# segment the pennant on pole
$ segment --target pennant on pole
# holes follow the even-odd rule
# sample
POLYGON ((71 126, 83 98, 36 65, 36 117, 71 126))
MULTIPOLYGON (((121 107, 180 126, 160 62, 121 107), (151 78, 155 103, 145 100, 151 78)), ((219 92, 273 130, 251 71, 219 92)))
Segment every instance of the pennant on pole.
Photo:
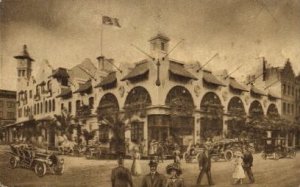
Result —
POLYGON ((121 27, 119 23, 119 20, 117 18, 113 18, 108 16, 102 16, 102 24, 107 25, 116 26, 117 27, 121 27))

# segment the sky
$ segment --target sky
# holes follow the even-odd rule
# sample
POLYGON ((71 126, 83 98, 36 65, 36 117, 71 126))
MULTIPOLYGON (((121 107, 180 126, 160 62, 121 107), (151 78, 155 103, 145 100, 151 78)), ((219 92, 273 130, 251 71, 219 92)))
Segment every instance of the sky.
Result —
POLYGON ((269 63, 275 66, 283 66, 288 57, 297 75, 300 71, 300 1, 296 0, 163 0, 43 0, 0 0, 0 89, 16 90, 16 61, 13 57, 21 52, 23 44, 27 44, 29 53, 35 60, 33 67, 36 72, 40 63, 46 58, 54 68, 61 66, 69 69, 89 57, 96 65, 96 57, 100 56, 101 16, 105 15, 119 19, 121 28, 116 28, 109 26, 103 26, 103 55, 120 63, 126 62, 133 63, 146 57, 130 45, 133 44, 146 51, 150 50, 148 40, 159 32, 165 34, 171 39, 170 48, 182 39, 185 40, 170 54, 171 58, 187 62, 199 61, 202 65, 217 53, 220 54, 209 63, 209 67, 212 71, 226 69, 230 72, 243 63, 242 67, 232 75, 240 78, 261 65, 261 57, 265 57, 269 63))

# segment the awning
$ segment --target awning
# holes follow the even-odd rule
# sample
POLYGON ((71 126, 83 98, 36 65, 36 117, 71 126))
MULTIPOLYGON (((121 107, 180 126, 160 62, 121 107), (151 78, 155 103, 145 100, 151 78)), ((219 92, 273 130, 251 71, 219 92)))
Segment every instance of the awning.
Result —
POLYGON ((69 78, 69 74, 68 74, 66 69, 65 68, 61 68, 61 67, 53 71, 52 75, 49 77, 60 78, 69 78))
POLYGON ((88 81, 82 84, 79 84, 79 88, 75 91, 73 92, 76 93, 80 93, 89 91, 92 87, 91 80, 88 80, 88 81))
POLYGON ((266 93, 263 91, 259 89, 254 86, 251 87, 251 92, 258 95, 265 96, 266 96, 266 93))
POLYGON ((244 87, 238 82, 233 78, 230 78, 230 82, 229 85, 231 88, 236 90, 249 92, 249 90, 248 89, 244 87))
POLYGON ((46 115, 48 116, 45 116, 41 118, 36 120, 37 121, 51 121, 55 118, 50 117, 52 116, 46 115))
POLYGON ((149 72, 148 61, 146 61, 141 63, 140 63, 135 66, 132 71, 128 73, 125 77, 121 79, 121 81, 128 80, 129 80, 138 76, 144 75, 148 73, 149 72))
POLYGON ((269 90, 268 96, 271 98, 277 99, 281 99, 281 97, 277 95, 270 91, 269 90))
POLYGON ((61 88, 61 92, 57 97, 56 95, 57 99, 59 97, 64 97, 71 96, 72 92, 70 88, 68 87, 66 88, 61 88))
POLYGON ((219 86, 225 86, 225 84, 224 84, 210 72, 206 71, 203 71, 203 81, 207 83, 212 84, 219 86))
POLYGON ((95 88, 96 88, 112 84, 117 82, 116 73, 117 72, 111 72, 108 76, 103 79, 100 83, 95 86, 95 88))
POLYGON ((198 80, 198 78, 197 78, 185 69, 184 65, 183 64, 171 61, 170 62, 169 70, 170 72, 171 73, 178 76, 184 77, 190 79, 198 80))

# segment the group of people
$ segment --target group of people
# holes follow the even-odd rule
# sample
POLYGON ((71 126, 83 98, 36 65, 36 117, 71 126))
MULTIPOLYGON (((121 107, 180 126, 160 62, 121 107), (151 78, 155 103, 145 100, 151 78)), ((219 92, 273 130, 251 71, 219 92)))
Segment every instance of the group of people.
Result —
MULTIPOLYGON (((176 163, 169 164, 166 168, 166 172, 169 176, 169 178, 167 178, 162 174, 160 174, 157 170, 158 163, 154 160, 150 160, 149 164, 150 172, 144 176, 141 185, 141 187, 184 187, 184 182, 182 178, 179 177, 182 173, 180 166, 176 163)), ((129 187, 127 186, 133 187, 132 174, 125 166, 124 168, 124 161, 121 157, 118 161, 118 167, 114 168, 111 175, 112 187, 129 187)))
MULTIPOLYGON (((182 173, 182 170, 178 161, 179 158, 174 158, 174 163, 169 164, 166 168, 166 173, 170 176, 167 178, 162 174, 158 173, 157 170, 158 162, 155 160, 150 160, 149 164, 150 172, 144 176, 142 182, 140 186, 143 187, 184 187, 184 180, 180 177, 182 173)), ((133 155, 133 162, 132 166, 131 171, 124 167, 124 161, 121 157, 118 161, 118 167, 114 168, 111 175, 112 187, 133 187, 132 175, 136 176, 141 174, 141 167, 139 163, 140 156, 137 150, 133 155)), ((250 184, 255 182, 251 167, 252 167, 253 163, 253 157, 251 153, 246 146, 242 151, 235 152, 235 158, 233 162, 234 168, 232 176, 234 181, 232 182, 235 184, 242 184, 246 173, 249 178, 250 184)), ((212 179, 211 170, 211 150, 207 147, 204 146, 202 154, 199 155, 198 160, 199 168, 200 172, 196 182, 197 186, 200 186, 202 181, 203 176, 207 175, 208 185, 215 185, 212 179)))

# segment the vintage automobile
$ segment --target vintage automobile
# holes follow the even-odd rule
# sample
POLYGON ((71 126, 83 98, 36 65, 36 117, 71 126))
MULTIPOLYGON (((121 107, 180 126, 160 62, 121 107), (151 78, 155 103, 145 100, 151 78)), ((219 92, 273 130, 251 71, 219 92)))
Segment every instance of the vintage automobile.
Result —
POLYGON ((59 158, 56 154, 52 153, 49 153, 47 150, 43 151, 39 149, 33 147, 27 144, 19 144, 15 145, 10 145, 11 151, 10 153, 11 155, 9 162, 12 169, 19 167, 30 169, 34 170, 37 176, 42 177, 48 172, 50 172, 57 175, 62 175, 64 171, 64 160, 63 158, 59 158))
POLYGON ((210 146, 211 154, 211 158, 215 161, 217 161, 221 159, 225 159, 226 161, 230 161, 234 157, 234 153, 237 151, 242 151, 243 147, 244 146, 248 147, 249 151, 253 153, 255 152, 254 146, 250 145, 248 142, 242 141, 235 139, 222 139, 222 140, 212 143, 208 146, 210 146))
POLYGON ((200 153, 203 152, 204 149, 202 148, 198 145, 189 145, 187 148, 186 152, 183 153, 183 158, 186 162, 187 163, 197 162, 197 160, 199 156, 200 153))
POLYGON ((264 141, 264 147, 262 152, 261 155, 263 159, 272 158, 276 160, 277 160, 280 158, 288 157, 290 158, 294 158, 296 155, 296 151, 294 147, 290 147, 286 146, 286 139, 284 138, 266 138, 262 140, 264 141))

